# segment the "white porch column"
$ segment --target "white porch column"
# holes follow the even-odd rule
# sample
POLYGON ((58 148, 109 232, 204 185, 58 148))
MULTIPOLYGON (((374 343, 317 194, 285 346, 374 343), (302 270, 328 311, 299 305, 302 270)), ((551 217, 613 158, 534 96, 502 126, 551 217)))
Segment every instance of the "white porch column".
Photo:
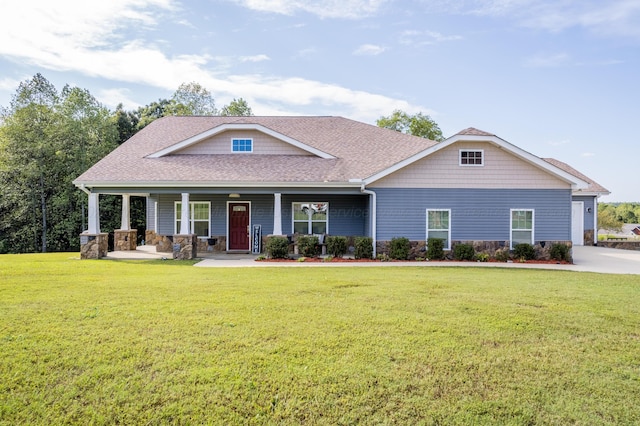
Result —
POLYGON ((281 193, 274 193, 274 216, 273 235, 282 235, 282 220, 281 197, 281 193))
POLYGON ((182 205, 181 212, 181 224, 179 234, 184 235, 190 234, 190 216, 189 193, 181 193, 182 197, 181 204, 182 205))
POLYGON ((130 194, 122 194, 122 208, 121 221, 121 225, 120 230, 130 230, 130 194))
POLYGON ((99 212, 99 194, 92 192, 88 196, 88 234, 96 235, 101 233, 100 227, 99 212))

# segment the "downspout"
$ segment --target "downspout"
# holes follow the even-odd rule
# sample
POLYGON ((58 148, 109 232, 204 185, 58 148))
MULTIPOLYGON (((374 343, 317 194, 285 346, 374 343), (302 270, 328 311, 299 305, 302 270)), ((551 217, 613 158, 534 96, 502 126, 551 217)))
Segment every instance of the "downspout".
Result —
POLYGON ((361 186, 361 193, 371 195, 371 231, 373 243, 373 258, 376 258, 377 253, 376 252, 376 246, 377 224, 376 226, 377 220, 377 197, 376 192, 369 190, 365 189, 365 185, 364 182, 361 186))
POLYGON ((92 192, 87 189, 86 188, 84 184, 79 184, 81 185, 77 187, 88 195, 91 194, 91 193, 92 192))

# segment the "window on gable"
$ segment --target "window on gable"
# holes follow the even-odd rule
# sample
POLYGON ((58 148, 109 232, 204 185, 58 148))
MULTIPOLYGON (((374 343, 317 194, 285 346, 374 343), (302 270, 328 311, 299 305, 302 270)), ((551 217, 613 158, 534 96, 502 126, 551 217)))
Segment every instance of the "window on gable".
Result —
POLYGON ((443 245, 445 250, 450 250, 451 232, 451 223, 450 219, 451 213, 451 209, 427 209, 427 240, 430 238, 439 239, 443 240, 443 245))
POLYGON ((293 215, 293 232, 301 234, 324 234, 328 233, 328 213, 329 211, 327 202, 297 202, 292 205, 293 215))
POLYGON ((513 209, 511 211, 511 249, 513 249, 515 245, 521 243, 534 244, 534 210, 528 209, 519 210, 513 209))
POLYGON ((483 150, 460 150, 459 153, 460 154, 459 161, 459 166, 483 166, 484 162, 484 155, 483 150))
POLYGON ((251 139, 232 139, 232 152, 253 152, 253 140, 251 139))
MULTIPOLYGON (((209 230, 210 228, 210 202, 189 202, 189 216, 190 224, 189 228, 191 233, 195 234, 199 237, 206 237, 210 236, 209 230)), ((179 232, 181 225, 181 220, 182 202, 175 202, 175 233, 179 232)))

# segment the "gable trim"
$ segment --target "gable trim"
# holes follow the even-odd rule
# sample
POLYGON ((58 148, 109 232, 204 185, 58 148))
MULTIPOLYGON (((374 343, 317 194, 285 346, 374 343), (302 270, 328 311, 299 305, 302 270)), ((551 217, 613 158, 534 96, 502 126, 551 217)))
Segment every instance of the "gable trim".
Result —
POLYGON ((589 187, 587 182, 555 166, 528 152, 523 150, 496 136, 461 135, 457 134, 396 164, 375 174, 364 180, 365 185, 369 185, 387 176, 437 152, 444 149, 457 142, 488 142, 541 169, 570 184, 572 189, 583 189, 589 187))
POLYGON ((198 143, 208 138, 226 131, 233 130, 255 130, 273 137, 305 151, 324 159, 334 159, 335 157, 329 154, 297 140, 258 124, 250 124, 228 123, 213 128, 193 136, 166 148, 148 155, 146 158, 160 158, 178 151, 198 143))

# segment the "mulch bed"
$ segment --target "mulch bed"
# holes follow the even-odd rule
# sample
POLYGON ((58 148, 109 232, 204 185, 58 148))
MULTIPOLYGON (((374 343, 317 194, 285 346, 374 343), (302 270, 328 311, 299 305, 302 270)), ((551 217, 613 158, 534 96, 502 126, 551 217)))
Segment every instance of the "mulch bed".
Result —
MULTIPOLYGON (((364 263, 362 262, 370 263, 375 262, 382 263, 405 262, 413 262, 417 263, 432 262, 444 263, 451 262, 461 262, 454 260, 429 260, 431 261, 423 260, 386 260, 384 261, 376 259, 370 259, 336 258, 329 260, 317 257, 313 258, 311 257, 307 257, 302 261, 295 259, 270 259, 268 258, 255 261, 262 262, 283 262, 288 263, 292 262, 305 263, 364 263)), ((570 262, 553 260, 529 260, 524 262, 514 261, 511 263, 542 264, 571 264, 570 262)), ((495 260, 489 260, 488 263, 510 263, 508 262, 503 262, 495 260)), ((467 263, 486 263, 488 262, 466 261, 461 261, 467 263)))

